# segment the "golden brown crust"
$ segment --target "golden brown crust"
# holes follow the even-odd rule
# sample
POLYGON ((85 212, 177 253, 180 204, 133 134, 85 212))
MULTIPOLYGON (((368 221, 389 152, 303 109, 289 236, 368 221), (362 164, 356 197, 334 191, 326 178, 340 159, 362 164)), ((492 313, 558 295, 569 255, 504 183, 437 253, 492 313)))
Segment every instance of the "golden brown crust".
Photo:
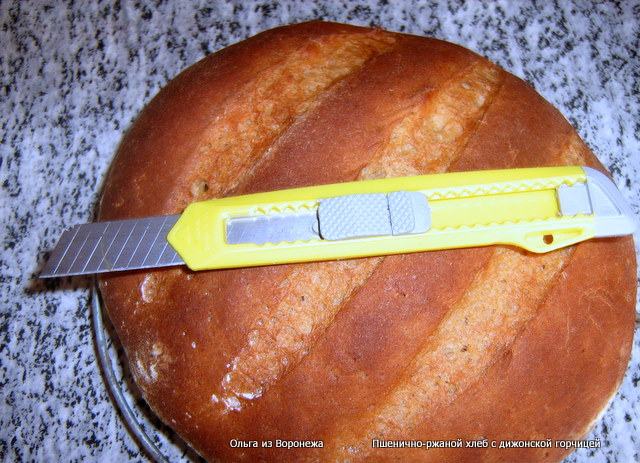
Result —
MULTIPOLYGON (((563 457, 561 449, 459 450, 373 449, 371 439, 575 439, 583 437, 620 383, 629 357, 634 324, 635 256, 631 239, 597 240, 542 256, 507 247, 455 250, 356 260, 193 273, 182 269, 109 275, 100 282, 106 306, 125 347, 135 379, 153 410, 207 458, 227 461, 386 460, 390 457, 426 461, 485 459, 556 461, 563 457), (232 448, 230 439, 266 441, 278 439, 323 440, 324 449, 232 448)), ((178 76, 149 104, 123 141, 107 181, 100 210, 102 220, 179 212, 190 200, 349 180, 461 170, 571 164, 602 167, 563 117, 526 84, 462 47, 436 40, 336 24, 308 23, 271 30, 206 58, 178 76)))

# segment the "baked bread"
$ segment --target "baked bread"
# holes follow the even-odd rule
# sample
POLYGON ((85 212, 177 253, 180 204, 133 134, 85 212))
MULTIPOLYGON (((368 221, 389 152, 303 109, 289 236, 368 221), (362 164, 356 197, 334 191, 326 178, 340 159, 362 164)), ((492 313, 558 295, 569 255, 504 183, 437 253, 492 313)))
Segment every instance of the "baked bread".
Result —
MULTIPOLYGON (((632 238, 597 239, 541 256, 510 247, 499 246, 342 261, 201 272, 181 268, 130 272, 102 277, 100 287, 109 314, 125 348, 135 380, 154 411, 207 459, 225 461, 559 461, 570 451, 563 448, 484 448, 484 443, 583 439, 618 388, 629 360, 635 317, 636 264, 632 238), (399 439, 408 443, 444 441, 463 448, 383 448, 399 439)), ((339 24, 314 22, 273 29, 211 55, 176 76, 148 105, 123 140, 106 182, 100 209, 100 221, 178 213, 191 201, 255 192, 360 179, 469 170, 556 165, 585 165, 603 169, 567 121, 527 84, 466 49, 438 40, 339 24)))

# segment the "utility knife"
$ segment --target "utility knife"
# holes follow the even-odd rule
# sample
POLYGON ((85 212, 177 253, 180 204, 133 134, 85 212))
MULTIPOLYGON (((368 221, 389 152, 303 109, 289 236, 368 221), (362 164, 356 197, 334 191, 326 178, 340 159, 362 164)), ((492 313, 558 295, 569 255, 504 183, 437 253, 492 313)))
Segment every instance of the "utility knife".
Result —
POLYGON ((63 233, 41 272, 41 278, 185 265, 193 271, 352 258, 500 244, 515 245, 533 252, 546 252, 593 238, 633 234, 636 227, 635 217, 621 193, 607 176, 591 167, 569 166, 492 170, 377 179, 307 187, 209 200, 190 204, 182 214, 76 225, 63 233))

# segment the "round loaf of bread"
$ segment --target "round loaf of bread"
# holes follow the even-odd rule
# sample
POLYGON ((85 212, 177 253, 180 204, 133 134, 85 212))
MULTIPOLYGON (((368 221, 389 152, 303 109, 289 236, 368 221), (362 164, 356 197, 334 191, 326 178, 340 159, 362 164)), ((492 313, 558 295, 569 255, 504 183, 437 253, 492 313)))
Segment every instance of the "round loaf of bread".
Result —
MULTIPOLYGON (((636 264, 632 238, 597 239, 539 256, 508 245, 316 263, 196 272, 183 267, 103 276, 100 286, 106 307, 126 351, 135 380, 152 409, 204 457, 216 461, 560 461, 569 451, 562 448, 492 448, 487 442, 584 439, 619 386, 629 359, 635 319, 636 264), (386 448, 389 441, 459 441, 463 448, 386 448)), ((440 40, 330 23, 307 23, 270 30, 207 57, 178 75, 152 100, 124 138, 106 182, 100 209, 100 221, 180 213, 189 202, 240 194, 363 179, 472 170, 559 165, 585 165, 603 169, 567 121, 526 83, 464 48, 440 40)))

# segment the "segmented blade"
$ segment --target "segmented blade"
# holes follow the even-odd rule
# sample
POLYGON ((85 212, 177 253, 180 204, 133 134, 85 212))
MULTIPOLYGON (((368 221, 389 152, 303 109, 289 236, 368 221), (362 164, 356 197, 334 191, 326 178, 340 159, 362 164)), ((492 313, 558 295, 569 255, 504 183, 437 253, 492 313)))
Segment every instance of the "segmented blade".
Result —
POLYGON ((180 215, 172 215, 107 222, 102 222, 78 225, 64 232, 58 244, 51 255, 40 275, 42 277, 54 277, 76 275, 179 265, 185 263, 167 241, 166 236, 180 215))

